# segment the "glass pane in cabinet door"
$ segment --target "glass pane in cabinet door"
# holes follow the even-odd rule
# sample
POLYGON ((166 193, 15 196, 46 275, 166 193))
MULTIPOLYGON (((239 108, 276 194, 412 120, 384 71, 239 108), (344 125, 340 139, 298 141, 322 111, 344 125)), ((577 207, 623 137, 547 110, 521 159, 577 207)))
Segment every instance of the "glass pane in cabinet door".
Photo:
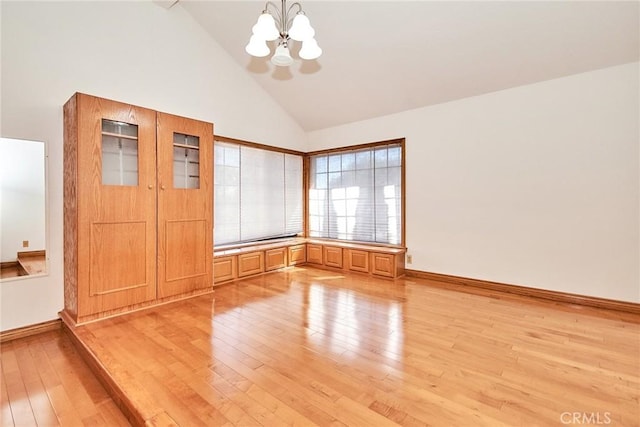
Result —
POLYGON ((102 185, 138 186, 138 129, 137 125, 103 119, 102 124, 102 185))
POLYGON ((200 188, 199 176, 200 172, 199 157, 199 138, 196 136, 186 135, 178 133, 174 133, 173 166, 174 188, 187 189, 196 189, 200 188))

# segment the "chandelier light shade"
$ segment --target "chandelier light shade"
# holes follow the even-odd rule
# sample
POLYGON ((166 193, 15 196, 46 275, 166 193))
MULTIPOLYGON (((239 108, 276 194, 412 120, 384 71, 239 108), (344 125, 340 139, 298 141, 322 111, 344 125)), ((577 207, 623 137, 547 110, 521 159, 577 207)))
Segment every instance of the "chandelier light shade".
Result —
POLYGON ((260 15, 256 24, 253 28, 253 35, 263 39, 265 41, 272 41, 277 39, 281 36, 276 26, 275 20, 271 14, 265 11, 260 15))
POLYGON ((303 10, 300 2, 295 2, 288 6, 286 0, 281 0, 281 7, 270 1, 266 3, 264 9, 252 29, 252 35, 245 49, 248 54, 257 57, 267 57, 271 52, 267 42, 277 40, 277 46, 270 62, 277 66, 290 66, 293 62, 289 49, 289 42, 293 40, 303 43, 298 55, 305 60, 313 60, 321 56, 322 50, 315 39, 315 32, 303 10))
POLYGON ((271 61, 274 65, 279 66, 288 66, 293 63, 293 59, 290 54, 287 43, 286 41, 281 41, 277 47, 274 55, 272 56, 271 61))
POLYGON ((318 58, 322 53, 322 49, 318 45, 317 41, 312 38, 304 41, 303 40, 302 47, 299 52, 299 56, 303 59, 308 60, 312 60, 318 58))
POLYGON ((308 18, 305 14, 298 13, 293 20, 293 22, 289 31, 289 37, 294 40, 299 41, 303 41, 314 38, 315 33, 314 29, 311 26, 308 18))
POLYGON ((264 57, 270 55, 270 50, 265 40, 253 34, 248 44, 245 48, 246 52, 253 56, 258 57, 264 57))

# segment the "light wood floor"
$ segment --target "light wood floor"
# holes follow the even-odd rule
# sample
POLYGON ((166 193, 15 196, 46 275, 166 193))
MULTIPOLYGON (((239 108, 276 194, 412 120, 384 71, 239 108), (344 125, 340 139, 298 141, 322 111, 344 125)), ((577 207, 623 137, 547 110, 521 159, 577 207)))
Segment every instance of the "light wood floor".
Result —
POLYGON ((447 286, 421 280, 400 279, 394 282, 361 275, 348 276, 316 269, 296 269, 267 275, 217 288, 214 294, 77 327, 73 332, 103 364, 137 413, 137 420, 151 425, 212 426, 226 425, 377 426, 391 425, 482 426, 561 426, 566 420, 625 426, 639 425, 640 349, 640 319, 636 316, 544 302, 481 290, 447 286))
POLYGON ((67 335, 60 329, 56 331, 43 333, 36 336, 14 340, 1 345, 1 365, 0 426, 129 426, 129 423, 73 347, 67 335))

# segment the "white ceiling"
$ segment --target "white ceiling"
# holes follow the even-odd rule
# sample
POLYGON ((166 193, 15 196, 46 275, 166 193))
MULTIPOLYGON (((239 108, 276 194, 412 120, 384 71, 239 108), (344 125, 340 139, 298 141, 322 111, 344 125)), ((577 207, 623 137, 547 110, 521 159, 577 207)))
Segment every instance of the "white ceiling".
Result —
MULTIPOLYGON (((458 99, 638 60, 640 55, 640 2, 536 1, 523 2, 513 1, 300 1, 316 32, 316 39, 325 52, 317 61, 296 60, 294 65, 285 68, 275 67, 265 58, 251 58, 244 50, 254 24, 265 3, 258 1, 212 1, 180 0, 178 7, 183 7, 295 119, 305 131, 319 129, 458 99)), ((299 45, 296 41, 293 52, 296 59, 299 45)))

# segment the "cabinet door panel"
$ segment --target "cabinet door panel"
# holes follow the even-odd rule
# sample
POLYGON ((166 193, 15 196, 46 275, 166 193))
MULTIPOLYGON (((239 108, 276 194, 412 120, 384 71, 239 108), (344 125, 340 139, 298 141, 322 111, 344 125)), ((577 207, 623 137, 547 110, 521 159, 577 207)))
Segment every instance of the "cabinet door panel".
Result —
POLYGON ((81 94, 76 94, 76 125, 77 139, 69 138, 68 142, 77 146, 77 177, 76 185, 77 239, 78 315, 82 316, 152 300, 156 297, 156 219, 155 215, 156 195, 156 158, 155 111, 81 94), (111 159, 118 155, 125 167, 114 174, 119 176, 113 180, 104 177, 103 169, 111 168, 111 159), (134 133, 124 135, 112 130, 114 125, 134 129, 134 133), (135 145, 136 154, 132 157, 129 148, 135 145))
POLYGON ((369 252, 365 251, 357 250, 350 249, 348 253, 349 269, 353 271, 364 272, 369 273, 369 252))
POLYGON ((327 266, 342 268, 343 266, 343 249, 341 248, 324 246, 324 264, 327 266))
POLYGON ((207 270, 206 261, 207 248, 205 239, 199 238, 207 233, 207 225, 205 220, 169 220, 165 222, 166 229, 164 234, 166 239, 165 244, 167 257, 165 263, 165 279, 167 283, 205 274, 207 270))
POLYGON ((281 268, 286 267, 287 263, 286 258, 287 248, 278 248, 265 251, 265 271, 269 271, 281 268))
POLYGON ((371 253, 372 273, 378 275, 389 277, 395 277, 396 275, 395 256, 391 254, 377 253, 371 253))
POLYGON ((307 263, 321 265, 323 264, 323 246, 315 244, 307 244, 307 263))
POLYGON ((264 272, 264 251, 258 251, 249 253, 238 255, 238 277, 244 277, 264 272))
POLYGON ((143 287, 147 285, 145 250, 145 222, 103 223, 92 223, 91 235, 90 270, 89 296, 101 295, 143 287))
POLYGON ((298 245, 296 246, 292 246, 288 248, 288 265, 291 266, 299 264, 302 264, 306 262, 306 245, 298 245))
POLYGON ((236 278, 236 256, 228 256, 226 257, 222 257, 214 258, 214 283, 219 283, 236 278))
POLYGON ((158 294, 159 298, 186 293, 199 289, 213 286, 213 238, 212 219, 213 215, 212 166, 213 124, 162 113, 157 113, 158 234, 158 294))

